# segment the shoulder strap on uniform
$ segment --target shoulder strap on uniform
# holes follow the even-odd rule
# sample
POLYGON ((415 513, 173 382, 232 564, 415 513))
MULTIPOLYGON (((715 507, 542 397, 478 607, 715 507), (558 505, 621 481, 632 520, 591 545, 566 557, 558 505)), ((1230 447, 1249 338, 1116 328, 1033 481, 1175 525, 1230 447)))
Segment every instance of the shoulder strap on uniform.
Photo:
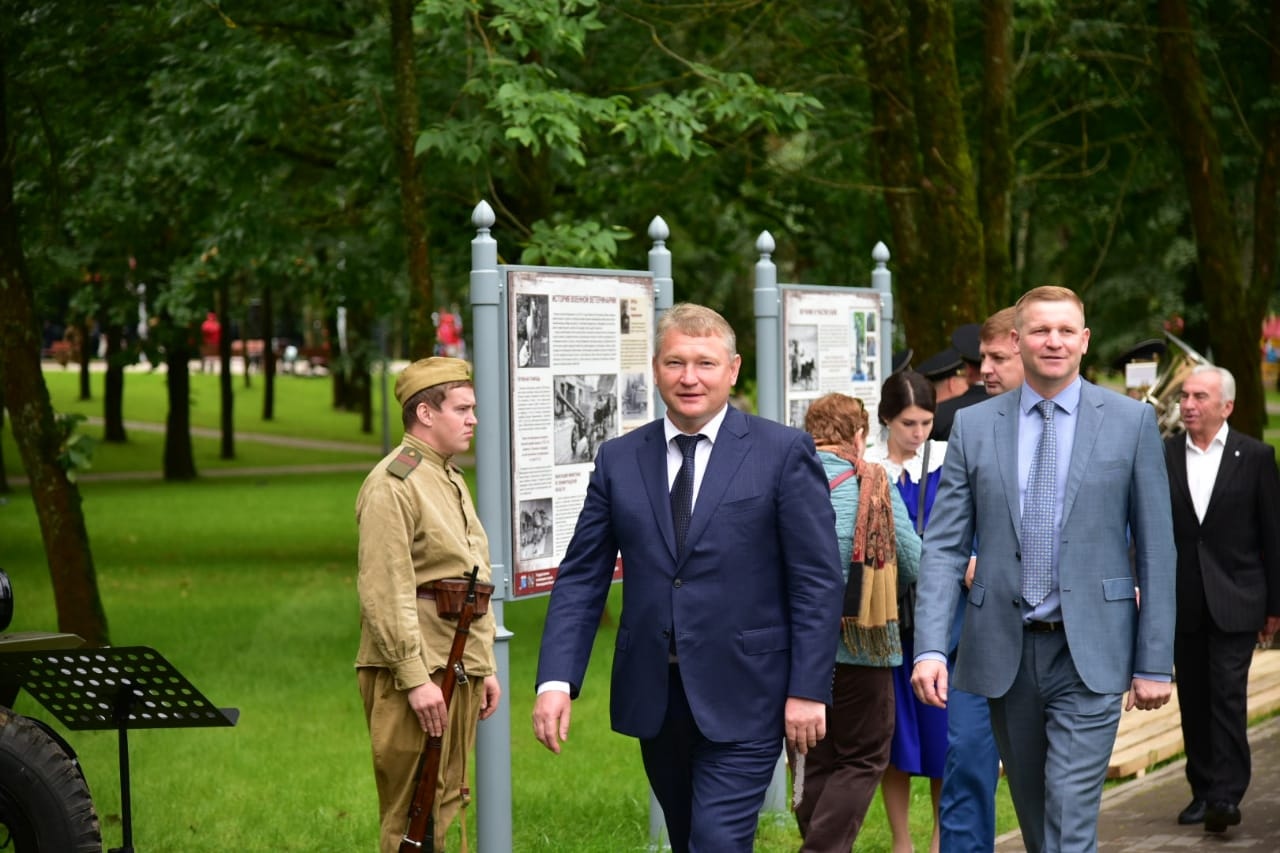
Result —
POLYGON ((422 454, 414 448, 406 446, 400 449, 395 459, 387 465, 387 472, 401 480, 405 480, 422 461, 422 454))

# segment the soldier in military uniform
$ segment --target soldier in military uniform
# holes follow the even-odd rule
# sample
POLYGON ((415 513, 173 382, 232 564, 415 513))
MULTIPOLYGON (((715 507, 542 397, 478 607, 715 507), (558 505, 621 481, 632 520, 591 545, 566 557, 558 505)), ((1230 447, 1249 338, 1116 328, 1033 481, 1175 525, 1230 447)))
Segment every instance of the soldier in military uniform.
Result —
POLYGON ((442 849, 445 832, 465 804, 466 760, 474 745, 477 722, 495 712, 500 694, 493 651, 495 624, 491 613, 473 620, 463 660, 467 681, 458 683, 446 712, 440 687, 457 623, 446 614, 441 581, 464 578, 478 565, 480 582, 491 580, 488 542, 461 472, 450 463, 451 456, 468 450, 476 424, 475 399, 468 363, 459 359, 433 356, 410 364, 398 377, 394 392, 401 405, 405 432, 402 445, 378 463, 364 481, 356 502, 359 542, 358 590, 361 609, 361 641, 355 666, 371 738, 380 811, 381 853, 396 853, 405 830, 421 753, 428 735, 443 736, 441 770, 436 796, 435 850, 442 849))

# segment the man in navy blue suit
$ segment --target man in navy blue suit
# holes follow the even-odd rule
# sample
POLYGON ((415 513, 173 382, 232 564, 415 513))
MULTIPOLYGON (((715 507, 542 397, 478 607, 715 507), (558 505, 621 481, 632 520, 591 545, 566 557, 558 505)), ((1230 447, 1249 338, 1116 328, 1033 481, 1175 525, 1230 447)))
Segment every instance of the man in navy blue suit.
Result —
POLYGON ((667 407, 667 416, 600 446, 584 505, 552 591, 540 650, 533 724, 536 737, 556 754, 569 733, 571 701, 581 686, 619 551, 626 571, 611 685, 612 729, 639 739, 646 774, 664 813, 673 852, 751 853, 759 811, 785 738, 802 755, 824 736, 842 599, 842 576, 827 483, 811 438, 802 431, 743 413, 727 404, 741 364, 733 331, 720 314, 701 306, 682 303, 665 312, 658 325, 654 380, 667 407))

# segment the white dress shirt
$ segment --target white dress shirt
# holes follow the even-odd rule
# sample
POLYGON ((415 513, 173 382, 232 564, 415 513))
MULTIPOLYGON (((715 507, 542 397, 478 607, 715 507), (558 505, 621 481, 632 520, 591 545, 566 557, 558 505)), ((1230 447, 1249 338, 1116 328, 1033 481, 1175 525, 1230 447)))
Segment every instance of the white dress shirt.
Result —
POLYGON ((1229 428, 1225 421, 1211 440, 1207 448, 1202 450, 1195 444, 1188 433, 1186 440, 1186 464, 1188 485, 1197 517, 1202 522, 1213 491, 1225 446, 1225 442, 1229 428))

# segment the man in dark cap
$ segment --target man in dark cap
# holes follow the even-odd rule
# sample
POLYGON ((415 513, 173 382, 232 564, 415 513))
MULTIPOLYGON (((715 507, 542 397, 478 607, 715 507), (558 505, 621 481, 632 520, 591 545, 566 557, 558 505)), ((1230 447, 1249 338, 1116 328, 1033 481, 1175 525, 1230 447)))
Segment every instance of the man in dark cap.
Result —
POLYGON ((419 761, 427 737, 443 736, 441 768, 435 795, 435 849, 442 850, 446 831, 464 805, 466 757, 474 745, 477 722, 496 711, 500 690, 493 650, 496 623, 487 611, 491 575, 488 543, 462 473, 449 462, 453 456, 468 450, 476 426, 475 397, 469 365, 457 358, 435 357, 415 361, 400 374, 395 385, 405 431, 401 446, 382 459, 365 479, 355 503, 359 534, 357 586, 361 609, 361 637, 356 666, 372 747, 380 811, 380 851, 397 852, 407 825, 419 761), (466 578, 477 565, 484 613, 473 619, 462 662, 468 680, 458 682, 447 709, 440 689, 455 631, 457 613, 448 612, 454 598, 443 595, 443 582, 466 578))
POLYGON ((917 370, 934 385, 936 402, 941 402, 958 396, 964 392, 962 377, 963 361, 957 351, 952 346, 924 360, 917 370))
POLYGON ((933 429, 930 439, 944 442, 948 439, 956 411, 984 400, 987 396, 981 372, 980 329, 979 324, 965 324, 954 331, 951 338, 953 350, 959 355, 964 386, 963 393, 946 399, 939 398, 935 414, 933 429))

